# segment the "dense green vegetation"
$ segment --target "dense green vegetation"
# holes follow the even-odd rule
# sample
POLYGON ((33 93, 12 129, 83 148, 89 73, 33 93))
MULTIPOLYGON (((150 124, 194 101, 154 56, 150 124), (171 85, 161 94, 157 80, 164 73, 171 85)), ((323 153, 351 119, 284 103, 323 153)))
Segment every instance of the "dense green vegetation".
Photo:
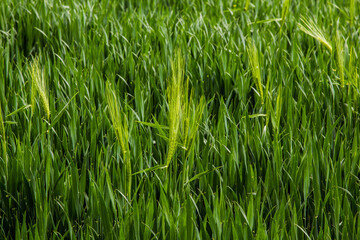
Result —
POLYGON ((196 1, 154 0, 150 1, 72 0, 5 0, 0 2, 0 239, 360 239, 360 118, 359 113, 360 89, 358 72, 360 28, 358 0, 304 0, 236 1, 218 0, 196 1))

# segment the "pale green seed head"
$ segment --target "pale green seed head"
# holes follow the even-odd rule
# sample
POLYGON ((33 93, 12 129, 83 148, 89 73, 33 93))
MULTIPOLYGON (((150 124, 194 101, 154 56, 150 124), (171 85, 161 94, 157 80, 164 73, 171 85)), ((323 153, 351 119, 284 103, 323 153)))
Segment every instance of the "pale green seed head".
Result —
POLYGON ((258 51, 256 46, 252 39, 248 38, 247 53, 248 51, 249 60, 252 73, 253 77, 254 78, 256 87, 260 95, 262 104, 264 103, 264 97, 262 84, 261 77, 261 71, 259 63, 258 51))
POLYGON ((40 69, 38 58, 35 58, 32 63, 31 65, 30 72, 32 82, 31 97, 31 103, 33 110, 35 106, 36 96, 36 94, 39 94, 40 99, 48 119, 50 119, 50 110, 48 97, 45 76, 44 71, 41 67, 40 69))
POLYGON ((301 23, 298 23, 298 25, 299 29, 308 35, 316 39, 317 40, 327 48, 331 53, 332 51, 332 47, 328 40, 326 39, 325 35, 321 29, 316 25, 316 23, 309 18, 306 18, 302 16, 301 19, 301 23))
POLYGON ((339 73, 341 85, 342 87, 345 85, 344 70, 344 45, 341 34, 339 30, 337 30, 336 33, 336 42, 335 40, 336 46, 336 56, 339 73))

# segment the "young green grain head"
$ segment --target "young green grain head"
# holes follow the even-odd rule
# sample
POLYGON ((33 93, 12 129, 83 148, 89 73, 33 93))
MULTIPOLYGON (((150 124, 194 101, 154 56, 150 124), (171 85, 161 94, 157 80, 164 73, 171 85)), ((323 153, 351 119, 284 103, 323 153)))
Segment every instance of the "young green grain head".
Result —
POLYGON ((177 145, 177 139, 181 120, 182 104, 183 89, 184 67, 184 60, 181 54, 180 50, 177 50, 175 56, 175 60, 171 62, 172 73, 172 77, 170 78, 168 87, 167 92, 168 103, 169 109, 169 145, 166 163, 167 168, 168 167, 175 153, 177 145))
POLYGON ((355 1, 357 0, 350 0, 349 13, 350 11, 350 26, 353 26, 354 22, 355 14, 356 10, 356 6, 355 1))
POLYGON ((283 3, 282 7, 281 20, 282 22, 281 27, 281 29, 283 25, 289 12, 290 4, 291 4, 291 0, 284 0, 283 3))
POLYGON ((47 92, 44 70, 40 68, 38 58, 35 58, 32 63, 31 65, 30 72, 32 82, 31 97, 31 101, 32 109, 34 109, 35 105, 36 98, 36 94, 39 94, 41 102, 46 113, 48 119, 50 119, 50 110, 48 97, 47 92))
POLYGON ((252 38, 248 38, 247 50, 252 73, 253 77, 255 81, 255 84, 260 95, 262 104, 264 103, 264 99, 263 88, 261 80, 261 71, 259 63, 258 51, 256 46, 254 42, 250 39, 252 38))
POLYGON ((341 34, 338 29, 336 32, 336 56, 337 62, 340 78, 341 85, 343 88, 345 83, 344 74, 344 50, 343 46, 344 46, 341 34))
POLYGON ((110 82, 107 82, 106 87, 106 98, 108 106, 111 121, 117 138, 120 144, 123 155, 124 163, 125 161, 126 175, 126 179, 127 183, 126 188, 127 195, 130 199, 131 189, 131 178, 132 174, 131 165, 129 145, 129 133, 127 119, 126 115, 120 109, 119 101, 116 96, 115 91, 112 87, 110 82))
POLYGON ((250 4, 250 0, 246 0, 245 7, 244 6, 245 11, 247 11, 250 4))
POLYGON ((308 19, 302 16, 301 18, 301 22, 303 23, 298 23, 298 26, 300 30, 319 41, 322 44, 331 51, 332 51, 332 47, 328 40, 326 38, 324 34, 320 28, 309 18, 308 19))
POLYGON ((358 83, 358 75, 357 71, 356 60, 355 61, 356 56, 355 52, 354 47, 351 47, 349 59, 349 72, 350 78, 354 87, 357 88, 359 84, 358 83))

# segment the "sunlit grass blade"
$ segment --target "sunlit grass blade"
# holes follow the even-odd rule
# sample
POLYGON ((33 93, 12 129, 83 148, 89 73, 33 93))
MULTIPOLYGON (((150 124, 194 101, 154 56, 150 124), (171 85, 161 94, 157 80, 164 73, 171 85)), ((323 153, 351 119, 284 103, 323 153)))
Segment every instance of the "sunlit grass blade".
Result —
POLYGON ((6 115, 6 119, 7 118, 16 114, 19 112, 20 112, 32 106, 30 105, 25 105, 21 107, 10 113, 6 115))
POLYGON ((317 40, 327 48, 330 52, 332 51, 332 47, 328 40, 326 38, 324 33, 323 32, 317 25, 314 21, 309 18, 306 18, 302 16, 301 19, 301 23, 298 23, 298 26, 300 30, 317 40))

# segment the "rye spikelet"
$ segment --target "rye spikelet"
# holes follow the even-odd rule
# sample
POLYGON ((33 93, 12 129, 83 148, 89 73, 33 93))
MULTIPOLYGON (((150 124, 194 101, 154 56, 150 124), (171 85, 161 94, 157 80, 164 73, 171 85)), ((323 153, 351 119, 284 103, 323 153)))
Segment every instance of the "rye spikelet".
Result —
POLYGON ((349 13, 350 11, 350 26, 353 26, 354 24, 355 14, 356 10, 356 6, 355 1, 357 0, 350 0, 349 13))
MULTIPOLYGON (((38 58, 35 58, 32 63, 31 65, 30 72, 32 82, 31 97, 31 101, 32 109, 36 108, 35 107, 36 95, 39 94, 41 102, 46 114, 48 119, 50 119, 50 111, 49 102, 47 94, 46 83, 45 77, 44 70, 40 68, 38 58)), ((34 109, 32 112, 33 113, 34 109)))
POLYGON ((350 78, 354 87, 357 88, 358 88, 358 77, 356 61, 356 54, 354 48, 355 47, 351 47, 349 59, 349 72, 350 78))
POLYGON ((291 0, 285 0, 283 1, 282 10, 281 17, 282 21, 282 25, 283 25, 288 14, 291 3, 291 0))
POLYGON ((298 23, 298 26, 300 30, 317 40, 332 52, 332 48, 331 44, 327 40, 324 34, 318 26, 310 19, 306 19, 306 18, 302 16, 301 18, 301 22, 303 23, 298 23))
POLYGON ((253 77, 254 78, 256 87, 258 92, 259 92, 261 98, 261 102, 263 105, 264 101, 263 90, 261 78, 261 74, 258 56, 258 51, 256 46, 254 42, 249 38, 248 37, 248 42, 247 51, 249 56, 249 60, 253 77))
POLYGON ((343 47, 344 47, 343 41, 341 35, 341 34, 338 29, 336 32, 336 56, 339 73, 341 85, 343 88, 345 84, 344 73, 344 51, 343 47))
POLYGON ((175 57, 175 60, 171 62, 172 73, 172 77, 169 81, 167 92, 168 103, 169 109, 169 145, 166 163, 167 168, 168 167, 176 151, 177 144, 177 140, 181 118, 182 102, 182 97, 183 93, 182 88, 183 88, 184 68, 184 60, 181 55, 180 50, 177 50, 175 57))
POLYGON ((245 7, 244 6, 245 11, 247 11, 250 4, 250 0, 246 0, 245 7))

